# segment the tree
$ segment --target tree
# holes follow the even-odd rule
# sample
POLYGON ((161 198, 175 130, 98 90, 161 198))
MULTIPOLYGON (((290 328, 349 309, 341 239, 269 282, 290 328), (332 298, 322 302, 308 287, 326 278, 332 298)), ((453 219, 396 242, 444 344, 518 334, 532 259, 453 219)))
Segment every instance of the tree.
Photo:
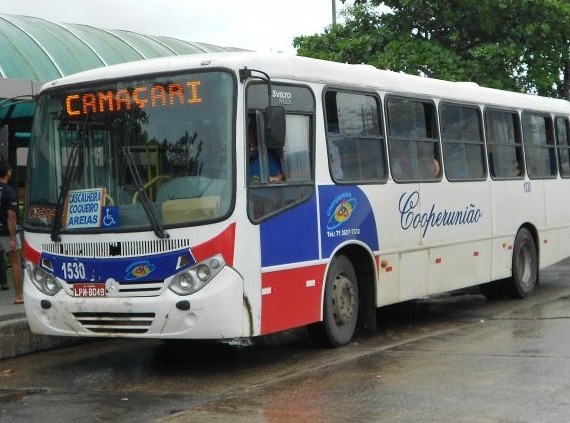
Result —
POLYGON ((355 0, 354 4, 345 9, 345 23, 330 26, 321 34, 297 37, 293 41, 299 55, 349 63, 366 63, 382 68, 441 79, 471 81, 486 86, 568 99, 570 91, 570 3, 565 0, 372 0, 355 0))

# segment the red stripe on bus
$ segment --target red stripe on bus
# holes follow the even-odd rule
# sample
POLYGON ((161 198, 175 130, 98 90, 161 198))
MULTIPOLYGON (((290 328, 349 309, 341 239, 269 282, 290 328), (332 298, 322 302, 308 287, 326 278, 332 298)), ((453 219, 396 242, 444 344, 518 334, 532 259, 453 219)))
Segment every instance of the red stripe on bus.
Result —
POLYGON ((261 335, 267 334, 305 325, 316 322, 321 319, 322 290, 325 265, 314 266, 264 273, 262 277, 262 291, 267 294, 262 295, 261 324, 261 335))
POLYGON ((28 243, 26 239, 24 239, 24 254, 25 258, 33 263, 37 266, 38 266, 40 262, 41 254, 38 250, 36 250, 28 243))
POLYGON ((196 261, 199 262, 212 256, 219 253, 223 255, 226 264, 233 266, 235 245, 235 234, 236 224, 234 222, 223 231, 210 240, 191 248, 191 251, 196 261))

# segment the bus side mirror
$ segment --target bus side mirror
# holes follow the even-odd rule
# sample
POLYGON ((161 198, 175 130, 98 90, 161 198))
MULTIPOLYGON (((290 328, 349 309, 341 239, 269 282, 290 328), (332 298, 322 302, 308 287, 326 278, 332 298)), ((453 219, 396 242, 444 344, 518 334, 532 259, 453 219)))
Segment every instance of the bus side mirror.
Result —
POLYGON ((283 106, 268 106, 266 109, 266 138, 266 146, 272 148, 282 148, 285 143, 286 125, 285 114, 285 110, 283 106))
POLYGON ((9 130, 8 125, 4 125, 0 130, 0 160, 9 160, 9 130))

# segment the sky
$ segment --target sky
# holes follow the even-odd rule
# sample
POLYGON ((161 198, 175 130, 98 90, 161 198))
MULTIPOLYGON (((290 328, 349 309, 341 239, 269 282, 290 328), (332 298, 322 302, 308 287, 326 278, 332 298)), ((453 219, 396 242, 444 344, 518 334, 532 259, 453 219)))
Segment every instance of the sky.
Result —
MULTIPOLYGON (((332 0, 94 0, 0 0, 0 14, 22 15, 36 17, 56 22, 85 24, 100 28, 128 30, 148 35, 158 35, 174 37, 188 41, 203 42, 226 47, 237 47, 255 51, 296 53, 292 45, 294 36, 320 34, 332 21, 332 0)), ((340 11, 343 6, 340 0, 336 0, 336 8, 340 11)))

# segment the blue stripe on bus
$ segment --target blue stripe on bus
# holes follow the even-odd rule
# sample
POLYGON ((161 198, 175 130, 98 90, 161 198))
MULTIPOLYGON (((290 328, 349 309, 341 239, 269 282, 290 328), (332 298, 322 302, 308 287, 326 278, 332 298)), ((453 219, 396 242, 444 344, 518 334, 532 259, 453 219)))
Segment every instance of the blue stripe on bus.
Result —
POLYGON ((333 185, 319 187, 320 218, 322 254, 327 259, 341 243, 352 240, 357 240, 363 242, 373 251, 379 251, 379 245, 375 217, 370 203, 364 192, 358 186, 344 186, 333 185))
POLYGON ((67 281, 78 282, 104 282, 111 277, 119 282, 135 283, 158 280, 163 280, 177 272, 196 263, 188 249, 172 252, 142 257, 97 259, 91 258, 59 256, 43 252, 41 263, 48 260, 55 276, 67 281))
POLYGON ((309 201, 267 220, 260 225, 262 267, 299 263, 319 259, 319 242, 321 243, 322 258, 329 258, 336 248, 345 241, 356 240, 363 242, 373 251, 379 251, 376 221, 369 201, 364 192, 356 186, 332 186, 319 186, 319 195, 320 213, 317 212, 316 199, 314 195, 309 201), (319 241, 318 229, 320 224, 321 238, 319 241))
POLYGON ((261 248, 261 257, 262 267, 272 266, 316 260, 319 258, 318 235, 316 197, 314 193, 309 201, 294 207, 264 222, 260 226, 261 248))

